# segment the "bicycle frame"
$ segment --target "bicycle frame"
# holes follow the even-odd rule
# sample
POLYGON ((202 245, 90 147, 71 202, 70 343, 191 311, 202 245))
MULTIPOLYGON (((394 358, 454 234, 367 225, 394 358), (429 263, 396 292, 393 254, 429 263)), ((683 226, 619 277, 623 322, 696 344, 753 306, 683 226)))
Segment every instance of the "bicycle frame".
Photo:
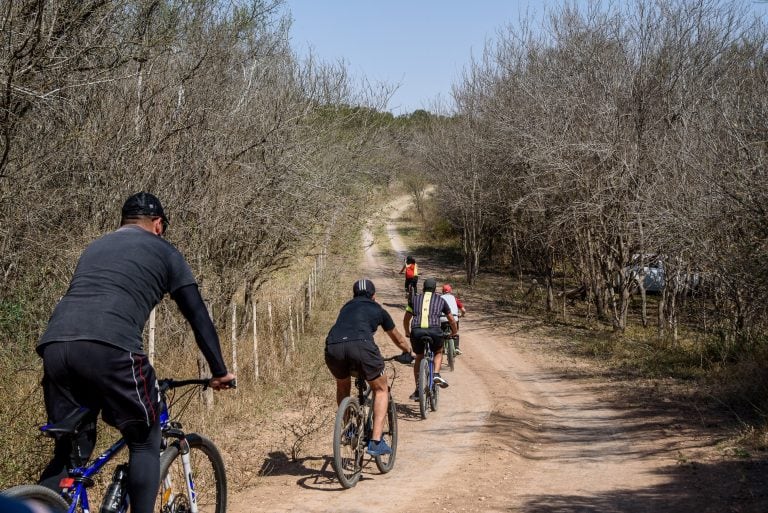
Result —
MULTIPOLYGON (((125 439, 119 439, 94 460, 90 465, 83 467, 77 467, 69 470, 69 477, 62 481, 72 480, 73 488, 63 487, 62 495, 66 496, 70 502, 69 513, 75 513, 79 504, 83 512, 90 511, 87 489, 93 482, 92 477, 99 473, 106 464, 126 446, 125 439)), ((122 501, 120 512, 127 510, 128 496, 126 492, 122 501)))
POLYGON ((371 436, 373 417, 373 409, 371 404, 372 400, 372 390, 365 380, 358 375, 355 379, 355 383, 358 393, 358 400, 360 408, 360 418, 363 423, 363 436, 362 440, 364 445, 367 444, 371 436))
MULTIPOLYGON (((68 477, 63 479, 60 484, 62 496, 70 505, 67 513, 75 513, 79 507, 85 513, 90 513, 90 505, 87 490, 93 483, 93 476, 97 475, 127 444, 124 439, 120 438, 88 465, 68 469, 68 477)), ((189 447, 184 433, 180 428, 180 424, 171 421, 165 393, 170 387, 164 389, 161 385, 161 399, 159 421, 163 439, 162 451, 166 446, 168 438, 177 438, 181 447, 181 457, 185 480, 185 487, 190 507, 192 513, 198 513, 197 497, 189 453, 189 447)), ((173 382, 176 387, 181 386, 207 383, 207 380, 190 380, 173 382)), ((119 513, 125 513, 128 509, 128 494, 126 490, 121 499, 119 513)), ((166 475, 163 479, 167 489, 172 489, 170 476, 166 475)), ((174 494, 162 498, 165 503, 173 500, 174 494)), ((39 428, 45 432, 48 425, 39 428)), ((163 384, 170 383, 170 380, 162 380, 163 384)))
POLYGON ((433 393, 435 387, 434 380, 435 372, 434 357, 434 353, 430 347, 428 343, 425 346, 424 358, 428 361, 429 377, 429 387, 430 393, 433 393))
MULTIPOLYGON (((372 404, 373 398, 373 392, 371 388, 363 377, 358 375, 354 375, 355 385, 358 391, 358 399, 361 411, 365 410, 366 431, 368 431, 369 424, 372 427, 373 415, 373 408, 372 404)), ((388 384, 387 389, 390 394, 395 379, 395 375, 388 384)), ((393 361, 396 357, 389 357, 384 359, 385 362, 393 361)), ((366 432, 366 443, 371 434, 370 432, 366 432)))

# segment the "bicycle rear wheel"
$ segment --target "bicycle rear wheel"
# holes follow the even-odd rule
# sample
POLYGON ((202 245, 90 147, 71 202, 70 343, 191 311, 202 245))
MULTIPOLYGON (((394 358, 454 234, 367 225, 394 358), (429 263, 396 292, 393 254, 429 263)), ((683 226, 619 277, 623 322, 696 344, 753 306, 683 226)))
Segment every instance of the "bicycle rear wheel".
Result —
POLYGON ((155 511, 162 513, 185 513, 191 510, 191 499, 187 484, 191 484, 199 513, 225 513, 227 502, 227 486, 225 468, 221 455, 212 441, 200 435, 192 433, 185 436, 189 446, 189 453, 192 476, 188 479, 183 467, 182 454, 178 441, 174 442, 161 454, 160 467, 161 482, 155 511))
POLYGON ((406 293, 406 302, 407 306, 413 306, 413 299, 416 293, 416 291, 413 285, 414 284, 409 284, 406 293))
POLYGON ((419 406, 421 418, 426 419, 428 415, 429 409, 428 405, 431 386, 430 381, 429 365, 427 359, 423 358, 420 363, 418 384, 419 392, 419 406))
POLYGON ((27 500, 33 500, 49 508, 53 513, 63 513, 67 511, 69 506, 65 500, 56 492, 46 487, 39 485, 20 485, 1 491, 0 495, 16 499, 27 500))
POLYGON ((343 399, 337 411, 334 428, 333 447, 333 467, 341 485, 346 489, 354 487, 361 477, 362 466, 364 429, 360 406, 357 397, 348 397, 343 399))
POLYGON ((397 416, 396 405, 390 393, 389 399, 389 403, 384 425, 382 439, 391 447, 392 451, 390 455, 375 456, 375 462, 380 472, 385 473, 389 472, 394 466, 397 448, 398 435, 397 416))
POLYGON ((448 365, 451 371, 454 371, 455 363, 455 342, 453 338, 447 338, 444 345, 444 351, 446 355, 447 359, 448 365))

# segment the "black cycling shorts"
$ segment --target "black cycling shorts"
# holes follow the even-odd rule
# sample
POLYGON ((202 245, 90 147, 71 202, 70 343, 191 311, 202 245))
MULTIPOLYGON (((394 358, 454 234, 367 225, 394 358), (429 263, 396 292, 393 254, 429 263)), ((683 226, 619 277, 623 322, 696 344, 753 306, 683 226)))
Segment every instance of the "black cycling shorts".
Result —
POLYGON ((418 276, 416 276, 412 278, 406 278, 405 280, 404 287, 407 292, 410 284, 413 288, 415 294, 417 291, 418 276))
POLYGON ((101 343, 89 341, 71 341, 47 343, 42 349, 44 367, 43 388, 46 408, 49 422, 58 422, 80 407, 86 407, 96 412, 100 411, 105 422, 121 430, 132 424, 139 423, 146 426, 153 426, 159 418, 159 389, 154 370, 146 355, 133 353, 101 343))
POLYGON ((383 374, 385 365, 378 346, 372 340, 350 340, 339 342, 327 340, 325 350, 325 362, 333 376, 337 379, 345 379, 350 377, 352 370, 368 381, 372 381, 383 374))
POLYGON ((442 331, 436 327, 434 328, 413 328, 411 331, 411 344, 415 354, 420 355, 424 353, 425 347, 421 340, 422 337, 427 336, 431 337, 432 341, 430 347, 434 353, 442 350, 444 343, 442 331))

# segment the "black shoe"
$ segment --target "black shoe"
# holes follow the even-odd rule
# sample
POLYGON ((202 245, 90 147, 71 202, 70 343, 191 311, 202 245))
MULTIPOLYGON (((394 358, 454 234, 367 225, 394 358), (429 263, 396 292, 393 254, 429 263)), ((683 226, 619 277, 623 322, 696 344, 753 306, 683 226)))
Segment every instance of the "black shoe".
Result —
POLYGON ((419 392, 418 387, 414 392, 414 393, 409 396, 409 399, 413 401, 419 401, 419 392))

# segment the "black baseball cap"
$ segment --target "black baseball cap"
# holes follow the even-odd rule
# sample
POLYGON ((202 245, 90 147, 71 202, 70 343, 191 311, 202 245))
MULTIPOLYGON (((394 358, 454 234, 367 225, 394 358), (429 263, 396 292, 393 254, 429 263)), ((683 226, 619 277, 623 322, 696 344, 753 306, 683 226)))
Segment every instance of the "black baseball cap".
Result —
POLYGON ((426 278, 423 284, 423 288, 424 292, 435 292, 437 283, 435 278, 426 278))
POLYGON ((122 208, 122 216, 124 219, 142 216, 160 217, 163 221, 164 229, 168 226, 169 222, 167 217, 164 212, 162 205, 159 199, 151 193, 145 192, 139 192, 129 197, 125 202, 122 208))
POLYGON ((372 281, 368 279, 360 279, 355 282, 353 286, 353 296, 358 297, 356 296, 364 295, 370 298, 375 294, 375 287, 372 281))

